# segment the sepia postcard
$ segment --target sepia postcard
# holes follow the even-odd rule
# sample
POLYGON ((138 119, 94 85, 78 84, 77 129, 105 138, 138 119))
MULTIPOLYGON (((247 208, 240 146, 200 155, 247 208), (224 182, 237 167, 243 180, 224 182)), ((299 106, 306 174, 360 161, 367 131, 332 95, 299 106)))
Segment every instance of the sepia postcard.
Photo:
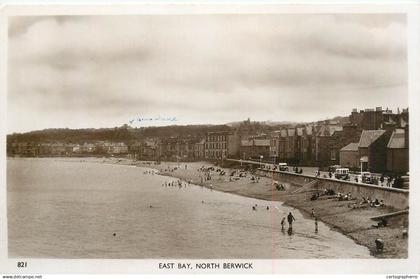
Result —
POLYGON ((388 4, 346 4, 216 3, 167 3, 87 6, 43 5, 22 6, 6 5, 1 8, 1 116, 2 137, 0 245, 0 274, 94 273, 251 273, 315 274, 320 273, 417 274, 420 268, 418 185, 419 125, 419 6, 412 2, 388 4))

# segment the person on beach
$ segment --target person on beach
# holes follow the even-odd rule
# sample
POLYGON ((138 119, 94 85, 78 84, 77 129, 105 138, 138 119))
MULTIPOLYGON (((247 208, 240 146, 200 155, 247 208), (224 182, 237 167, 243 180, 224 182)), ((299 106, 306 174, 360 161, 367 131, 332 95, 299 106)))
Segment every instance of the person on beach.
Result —
POLYGON ((379 253, 383 252, 384 246, 384 240, 383 240, 379 238, 378 237, 375 241, 376 249, 377 253, 379 253))
POLYGON ((281 221, 281 230, 284 231, 284 229, 285 217, 283 217, 281 221))
POLYGON ((315 212, 313 207, 311 211, 311 216, 314 217, 315 217, 315 212))
POLYGON ((289 229, 292 229, 292 225, 293 221, 294 221, 296 220, 292 214, 290 211, 287 217, 287 218, 289 225, 289 229))
POLYGON ((318 221, 316 217, 315 218, 315 233, 318 233, 318 221))

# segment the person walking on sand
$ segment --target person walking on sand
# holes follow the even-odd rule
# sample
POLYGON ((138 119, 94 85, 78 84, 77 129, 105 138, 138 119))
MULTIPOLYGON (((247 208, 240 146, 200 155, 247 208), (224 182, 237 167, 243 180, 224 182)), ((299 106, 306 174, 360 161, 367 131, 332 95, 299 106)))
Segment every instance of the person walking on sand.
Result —
POLYGON ((318 221, 316 217, 315 218, 315 233, 318 233, 318 221))
POLYGON ((294 221, 296 220, 292 214, 290 211, 287 217, 287 218, 289 225, 289 229, 292 229, 292 225, 293 221, 294 221))

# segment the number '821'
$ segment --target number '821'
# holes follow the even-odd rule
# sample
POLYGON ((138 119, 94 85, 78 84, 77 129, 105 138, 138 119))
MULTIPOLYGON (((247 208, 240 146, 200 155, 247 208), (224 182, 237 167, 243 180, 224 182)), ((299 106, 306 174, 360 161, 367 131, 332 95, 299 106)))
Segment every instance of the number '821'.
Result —
POLYGON ((27 267, 27 262, 25 261, 26 262, 22 261, 18 261, 20 262, 17 262, 17 267, 19 268, 23 268, 27 267))

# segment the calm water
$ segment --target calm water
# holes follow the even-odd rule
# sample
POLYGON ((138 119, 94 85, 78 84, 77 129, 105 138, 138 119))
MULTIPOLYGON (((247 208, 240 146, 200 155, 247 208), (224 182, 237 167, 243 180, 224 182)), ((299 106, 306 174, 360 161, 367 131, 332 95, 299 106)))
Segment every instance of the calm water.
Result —
POLYGON ((306 219, 296 210, 283 206, 278 202, 263 201, 210 190, 195 185, 184 188, 162 187, 163 182, 175 179, 156 175, 144 174, 145 169, 131 166, 116 165, 70 159, 8 159, 7 171, 8 187, 8 217, 9 257, 75 258, 279 258, 370 258, 367 248, 355 244, 352 240, 330 229, 320 222, 318 235, 314 233, 314 224, 312 220, 306 219), (284 234, 280 229, 280 219, 290 210, 296 218, 293 235, 284 234), (250 207, 258 203, 258 211, 252 211, 250 207), (268 205, 270 210, 262 209, 268 205))

